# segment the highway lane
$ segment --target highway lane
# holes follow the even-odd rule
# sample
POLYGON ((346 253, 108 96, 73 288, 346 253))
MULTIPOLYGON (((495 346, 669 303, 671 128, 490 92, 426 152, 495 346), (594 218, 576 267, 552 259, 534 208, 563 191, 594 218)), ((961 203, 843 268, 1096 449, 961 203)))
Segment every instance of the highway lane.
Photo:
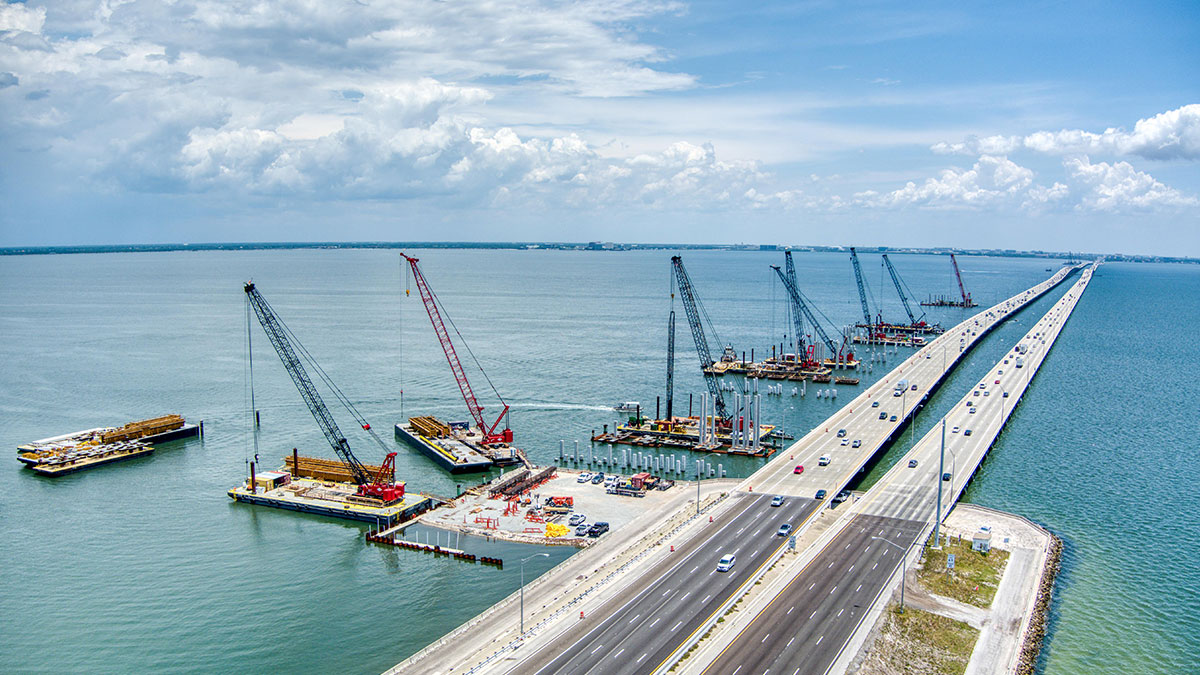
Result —
POLYGON ((914 543, 925 523, 874 516, 855 516, 819 557, 814 558, 704 672, 705 675, 734 675, 770 673, 824 673, 826 665, 834 660, 899 563, 901 551, 870 537, 881 536, 907 549, 914 543))
POLYGON ((954 500, 985 455, 1009 414, 1069 317, 1092 275, 1088 272, 1021 338, 1015 351, 1008 352, 949 412, 947 426, 947 466, 939 467, 941 427, 931 430, 854 508, 860 511, 845 527, 763 611, 735 637, 704 672, 713 675, 776 673, 825 673, 862 622, 866 610, 900 566, 899 550, 870 538, 872 530, 893 529, 895 536, 881 535, 907 549, 933 520, 939 482, 957 488, 942 490, 954 500), (952 473, 952 481, 940 481, 942 470, 952 473), (1023 368, 1015 368, 1016 353, 1025 360, 1023 368), (870 574, 862 570, 870 562, 870 574))
POLYGON ((626 673, 649 672, 754 574, 787 539, 776 535, 779 526, 787 521, 796 528, 815 511, 819 504, 813 500, 790 497, 779 507, 770 506, 771 494, 736 496, 741 501, 716 527, 705 530, 697 543, 669 559, 671 565, 635 596, 614 598, 601 610, 603 618, 576 629, 554 643, 555 654, 546 650, 524 661, 519 668, 524 672, 555 673, 626 673), (738 558, 733 570, 727 573, 716 572, 716 564, 720 558, 732 552, 738 558))

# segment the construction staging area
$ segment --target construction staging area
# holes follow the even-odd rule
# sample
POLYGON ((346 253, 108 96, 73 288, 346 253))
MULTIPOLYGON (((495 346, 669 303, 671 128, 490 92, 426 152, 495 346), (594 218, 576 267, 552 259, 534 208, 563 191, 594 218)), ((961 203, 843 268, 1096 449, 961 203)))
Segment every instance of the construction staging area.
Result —
MULTIPOLYGON (((658 511, 688 491, 681 489, 640 489, 635 493, 608 492, 604 483, 592 483, 591 473, 556 468, 552 475, 542 480, 534 480, 521 492, 503 493, 503 477, 461 495, 449 504, 433 510, 419 518, 417 522, 451 531, 533 544, 562 544, 586 546, 601 540, 577 532, 578 525, 567 525, 573 516, 582 524, 607 523, 612 532, 619 532, 641 513, 658 511), (589 478, 581 482, 580 477, 586 474, 589 478)), ((511 473, 535 478, 539 472, 518 472, 511 473)))
MULTIPOLYGON (((662 514, 664 536, 624 547, 630 556, 639 558, 575 601, 563 596, 556 569, 525 591, 530 629, 520 636, 511 623, 484 642, 461 635, 454 653, 429 649, 398 665, 394 672, 666 672, 842 672, 858 650, 889 597, 889 584, 898 583, 901 558, 918 554, 925 539, 957 499, 1014 407, 1091 278, 1090 268, 1010 353, 947 416, 946 424, 959 427, 943 463, 932 431, 870 491, 833 509, 820 509, 888 444, 980 337, 1076 271, 1073 267, 1024 292, 966 319, 927 345, 722 498, 705 499, 691 511, 662 514), (709 632, 760 580, 767 586, 730 621, 709 632), (797 548, 789 553, 789 537, 775 537, 778 523, 790 524, 797 548), (716 572, 715 561, 729 554, 737 554, 731 573, 716 572), (579 611, 578 619, 558 610, 566 601, 579 611), (799 628, 779 631, 781 621, 799 628)), ((570 573, 605 567, 599 546, 585 552, 570 573)))

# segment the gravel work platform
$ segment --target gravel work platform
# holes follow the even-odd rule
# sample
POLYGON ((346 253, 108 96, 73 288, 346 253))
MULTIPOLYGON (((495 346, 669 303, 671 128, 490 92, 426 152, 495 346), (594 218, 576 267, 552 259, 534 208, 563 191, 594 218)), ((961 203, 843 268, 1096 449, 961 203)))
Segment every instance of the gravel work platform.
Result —
POLYGON ((695 482, 679 482, 669 490, 649 490, 640 498, 606 493, 603 484, 579 483, 577 478, 584 472, 559 468, 556 476, 522 497, 522 504, 516 515, 504 515, 508 503, 503 500, 490 498, 485 488, 478 494, 466 494, 422 516, 419 520, 422 524, 454 531, 524 543, 586 546, 595 539, 575 537, 573 533, 562 537, 545 537, 545 523, 567 524, 570 514, 546 519, 544 523, 528 520, 526 516, 532 504, 542 504, 547 497, 571 497, 575 501, 572 514, 579 513, 586 515, 586 523, 608 522, 612 531, 618 530, 646 511, 661 509, 682 491, 691 488, 694 498, 695 482), (523 503, 527 498, 531 499, 531 505, 523 503), (539 532, 525 531, 536 528, 539 532), (486 521, 494 518, 494 524, 486 521))

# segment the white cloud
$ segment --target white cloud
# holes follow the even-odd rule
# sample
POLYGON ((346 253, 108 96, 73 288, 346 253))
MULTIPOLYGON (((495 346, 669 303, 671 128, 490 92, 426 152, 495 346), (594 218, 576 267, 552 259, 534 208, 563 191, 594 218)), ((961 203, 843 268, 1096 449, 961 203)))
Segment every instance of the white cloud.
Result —
POLYGON ((1148 211, 1197 206, 1200 202, 1195 197, 1186 195, 1161 183, 1145 172, 1138 171, 1126 162, 1107 163, 1103 162, 1093 163, 1085 156, 1067 158, 1063 163, 1069 178, 1079 192, 1076 208, 1080 210, 1110 212, 1148 211))
POLYGON ((883 194, 871 191, 856 194, 855 199, 861 205, 877 208, 910 207, 936 208, 980 208, 1002 202, 1028 187, 1032 182, 1034 174, 1032 170, 1018 165, 1005 157, 984 155, 969 169, 951 168, 943 170, 936 178, 929 178, 920 184, 910 181, 902 188, 883 194))
POLYGON ((1007 154, 1023 149, 1054 155, 1083 154, 1102 154, 1120 156, 1135 156, 1157 160, 1200 160, 1200 104, 1189 104, 1137 122, 1132 132, 1110 127, 1100 134, 1081 130, 1039 131, 1023 137, 1015 136, 968 137, 963 143, 938 143, 931 147, 936 154, 1007 154))

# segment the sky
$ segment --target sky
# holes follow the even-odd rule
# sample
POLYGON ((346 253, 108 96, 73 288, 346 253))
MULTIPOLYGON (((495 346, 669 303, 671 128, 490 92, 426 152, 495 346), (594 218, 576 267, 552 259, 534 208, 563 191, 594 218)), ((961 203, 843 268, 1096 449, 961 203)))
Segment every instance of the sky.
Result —
POLYGON ((62 0, 0 4, 0 246, 277 241, 591 241, 950 247, 1200 256, 1200 4, 1193 2, 761 2, 406 0, 62 0))

